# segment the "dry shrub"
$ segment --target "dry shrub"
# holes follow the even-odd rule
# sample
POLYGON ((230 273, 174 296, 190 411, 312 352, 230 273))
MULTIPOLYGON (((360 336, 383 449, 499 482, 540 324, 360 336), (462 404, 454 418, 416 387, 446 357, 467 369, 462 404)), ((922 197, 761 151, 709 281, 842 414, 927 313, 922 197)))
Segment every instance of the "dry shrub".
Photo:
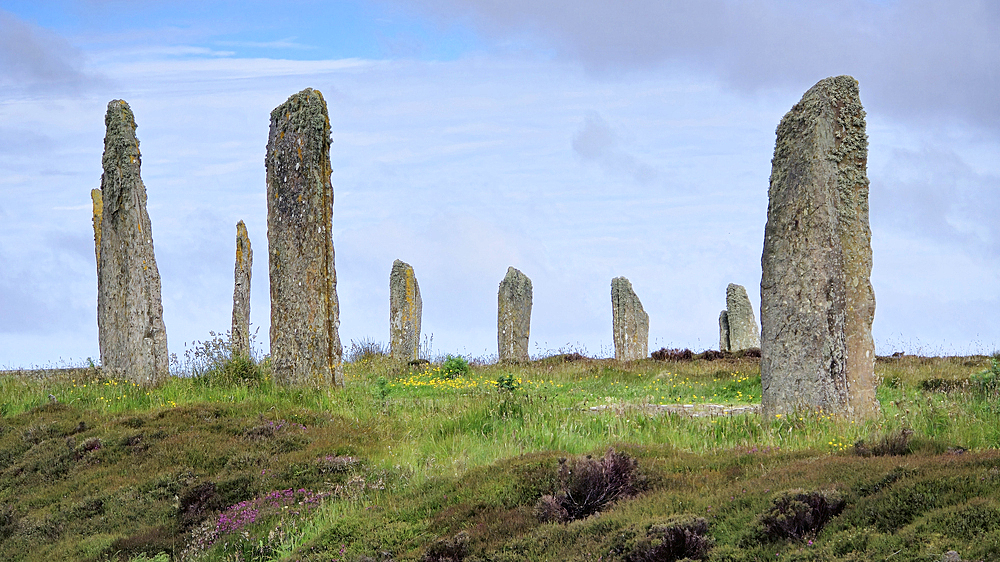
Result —
POLYGON ((691 361, 694 357, 694 353, 689 349, 673 349, 661 348, 660 350, 652 352, 651 356, 654 360, 663 361, 691 361))
POLYGON ((709 361, 713 361, 719 359, 725 359, 730 357, 732 355, 730 353, 722 351, 711 350, 707 350, 701 354, 700 358, 709 361))
POLYGON ((204 520, 210 512, 219 508, 219 499, 215 483, 207 482, 193 486, 181 492, 179 499, 179 524, 182 529, 188 529, 204 520))
POLYGON ((427 548, 422 559, 423 562, 462 562, 468 553, 469 534, 463 531, 450 538, 442 538, 437 540, 427 548))
POLYGON ((863 439, 856 442, 854 446, 854 453, 859 456, 863 457, 884 456, 899 456, 911 453, 910 443, 914 433, 912 429, 905 428, 899 429, 882 436, 870 438, 867 444, 863 439))
POLYGON ((687 515, 673 517, 664 524, 654 525, 648 530, 646 538, 638 542, 626 559, 627 562, 671 562, 684 559, 705 559, 714 542, 708 535, 708 523, 704 518, 687 515))
POLYGON ((956 390, 960 390, 969 386, 969 379, 955 379, 931 378, 920 381, 919 385, 920 389, 929 392, 941 392, 948 393, 956 390))
POLYGON ((567 522, 587 517, 620 499, 634 495, 640 488, 637 461, 626 454, 610 449, 601 459, 595 459, 589 456, 572 460, 560 459, 560 465, 557 476, 557 489, 554 494, 544 495, 536 502, 535 513, 541 521, 567 522))
POLYGON ((759 517, 759 522, 766 540, 782 540, 786 539, 803 540, 818 533, 829 521, 844 509, 845 501, 836 490, 824 490, 807 492, 800 489, 794 489, 782 493, 773 500, 771 509, 759 517))
POLYGON ((13 504, 4 503, 0 505, 0 542, 12 536, 18 530, 20 519, 19 513, 13 504))
POLYGON ((120 560, 129 560, 140 555, 155 556, 162 552, 173 552, 177 540, 169 527, 160 525, 146 528, 136 534, 114 541, 108 551, 114 553, 115 559, 120 560))

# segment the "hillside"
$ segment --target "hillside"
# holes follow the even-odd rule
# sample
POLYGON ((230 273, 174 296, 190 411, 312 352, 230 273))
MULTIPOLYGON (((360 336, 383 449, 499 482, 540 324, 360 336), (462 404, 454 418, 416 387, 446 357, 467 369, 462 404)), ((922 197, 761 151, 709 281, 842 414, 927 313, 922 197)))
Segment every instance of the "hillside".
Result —
POLYGON ((952 549, 964 560, 1000 560, 1000 402, 991 358, 879 358, 881 419, 861 425, 812 413, 763 421, 751 407, 760 401, 759 360, 747 357, 618 363, 563 354, 517 366, 471 365, 455 359, 439 364, 398 365, 376 351, 355 348, 344 390, 280 389, 271 384, 266 365, 213 365, 192 377, 176 377, 154 389, 144 389, 87 369, 40 378, 0 376, 0 560, 494 560, 673 560, 689 556, 715 560, 939 560, 952 549), (727 404, 735 415, 692 415, 715 412, 705 404, 727 404))

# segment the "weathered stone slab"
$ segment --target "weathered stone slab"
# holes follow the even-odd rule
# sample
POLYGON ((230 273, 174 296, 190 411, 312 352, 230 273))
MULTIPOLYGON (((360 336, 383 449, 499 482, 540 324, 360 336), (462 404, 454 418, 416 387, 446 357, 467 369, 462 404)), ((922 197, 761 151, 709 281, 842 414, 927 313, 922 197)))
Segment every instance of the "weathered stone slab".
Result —
POLYGON ((617 277, 612 280, 611 287, 611 294, 613 314, 613 335, 615 347, 615 359, 621 361, 631 361, 648 358, 648 338, 649 318, 633 289, 629 280, 624 277, 617 277))
MULTIPOLYGON (((723 350, 720 343, 720 350, 733 352, 760 347, 760 336, 752 306, 745 288, 736 284, 728 284, 727 293, 726 327, 728 332, 725 338, 729 346, 723 350)), ((720 316, 720 326, 722 321, 720 316)))
POLYGON ((121 99, 109 103, 105 119, 106 131, 101 189, 93 191, 95 242, 98 265, 98 322, 102 369, 106 375, 120 377, 141 384, 152 384, 168 376, 168 356, 166 332, 162 317, 161 284, 155 259, 150 221, 146 208, 146 190, 140 176, 141 157, 134 116, 127 103, 121 99))
POLYGON ((728 317, 728 310, 721 310, 719 318, 720 339, 719 350, 725 352, 730 350, 730 331, 728 317))
POLYGON ((268 233, 271 312, 270 345, 273 374, 278 383, 317 386, 343 384, 342 346, 339 336, 339 303, 337 298, 332 229, 333 197, 329 152, 332 139, 326 104, 321 92, 305 88, 272 111, 265 162, 268 206, 268 233))
POLYGON ((762 259, 762 404, 765 417, 804 408, 864 418, 877 414, 874 379, 874 344, 871 333, 876 301, 870 281, 871 266, 865 114, 859 98, 857 81, 847 75, 821 80, 787 113, 779 124, 770 180, 768 214, 762 259))
POLYGON ((240 220, 237 224, 235 268, 234 269, 234 288, 231 337, 231 351, 234 356, 239 355, 249 357, 251 352, 250 345, 250 306, 251 284, 253 254, 250 239, 244 222, 240 220))
POLYGON ((529 343, 530 319, 532 303, 532 285, 530 279, 519 270, 509 266, 505 277, 500 284, 498 295, 498 339, 499 361, 505 362, 529 361, 528 347, 529 343))
POLYGON ((409 361, 418 359, 422 309, 422 301, 418 284, 413 268, 408 264, 398 259, 394 261, 390 276, 390 354, 393 359, 409 361))

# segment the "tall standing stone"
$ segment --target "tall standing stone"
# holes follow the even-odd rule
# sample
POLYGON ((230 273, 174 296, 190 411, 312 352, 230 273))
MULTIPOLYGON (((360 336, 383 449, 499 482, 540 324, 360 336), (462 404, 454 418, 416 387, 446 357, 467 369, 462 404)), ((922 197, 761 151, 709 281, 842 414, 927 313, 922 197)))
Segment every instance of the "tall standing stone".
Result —
POLYGON ((745 288, 736 284, 729 284, 727 288, 727 308, 720 316, 720 350, 733 352, 760 347, 760 337, 754 312, 745 288))
POLYGON ((613 335, 615 347, 615 359, 621 361, 632 361, 646 358, 648 354, 648 338, 649 318, 633 289, 629 280, 623 276, 612 279, 611 286, 611 294, 613 317, 613 335))
POLYGON ((529 361, 528 347, 529 343, 530 319, 532 303, 532 285, 530 279, 519 270, 509 266, 505 277, 500 284, 498 294, 498 341, 499 361, 505 362, 529 361))
POLYGON ((422 309, 422 301, 419 288, 413 268, 408 264, 397 259, 393 264, 389 279, 390 297, 390 352, 393 359, 408 361, 418 359, 422 309))
POLYGON ((231 337, 231 351, 234 356, 250 357, 250 299, 253 253, 247 230, 244 222, 240 220, 237 224, 235 269, 234 274, 234 288, 231 337))
POLYGON ((272 366, 275 378, 280 383, 318 386, 343 384, 342 348, 339 336, 339 305, 337 297, 332 230, 333 194, 329 153, 332 140, 326 104, 321 92, 305 88, 272 111, 265 162, 268 206, 268 234, 271 311, 270 344, 272 366))
POLYGON ((870 279, 872 257, 870 241, 865 114, 859 98, 857 81, 847 75, 821 80, 787 113, 779 124, 770 180, 768 216, 763 250, 761 290, 763 411, 767 417, 800 409, 819 410, 863 418, 876 414, 879 406, 875 397, 874 368, 875 355, 871 327, 876 306, 870 279))
POLYGON ((98 318, 100 351, 103 372, 142 384, 154 383, 168 376, 168 356, 166 332, 162 317, 161 284, 155 259, 150 221, 146 208, 146 191, 140 176, 141 159, 134 115, 125 100, 115 100, 109 103, 105 119, 106 131, 101 189, 93 191, 95 242, 98 265, 98 318))

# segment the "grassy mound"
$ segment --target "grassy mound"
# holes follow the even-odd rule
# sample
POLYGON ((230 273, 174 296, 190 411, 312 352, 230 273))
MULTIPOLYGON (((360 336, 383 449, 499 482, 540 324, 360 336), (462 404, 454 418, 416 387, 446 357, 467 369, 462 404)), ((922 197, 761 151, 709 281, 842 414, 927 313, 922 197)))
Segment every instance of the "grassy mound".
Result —
POLYGON ((651 406, 712 403, 743 406, 760 402, 759 360, 754 357, 687 358, 629 363, 558 356, 520 365, 476 365, 458 370, 431 363, 395 364, 376 350, 348 363, 346 389, 283 389, 272 384, 265 364, 220 364, 147 390, 85 369, 41 379, 0 375, 0 560, 436 560, 820 560, 938 560, 951 549, 967 560, 1000 560, 1000 404, 989 358, 880 358, 882 418, 860 424, 814 412, 763 420, 757 413, 701 418, 651 406))

